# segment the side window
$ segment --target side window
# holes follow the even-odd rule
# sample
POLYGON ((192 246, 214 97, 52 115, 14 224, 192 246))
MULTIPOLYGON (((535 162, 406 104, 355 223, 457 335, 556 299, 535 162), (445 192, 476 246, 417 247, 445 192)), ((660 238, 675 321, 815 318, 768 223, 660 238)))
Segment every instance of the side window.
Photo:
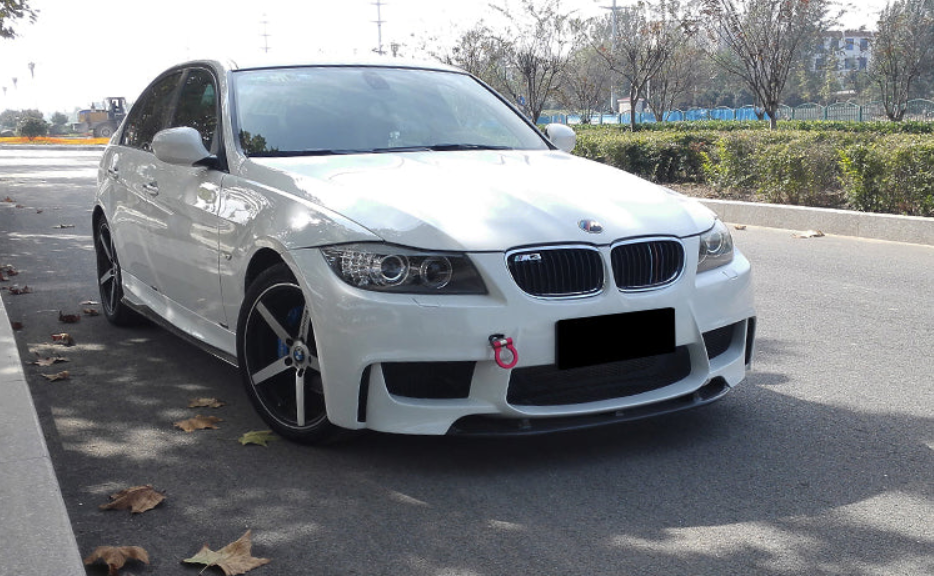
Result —
POLYGON ((177 72, 166 77, 159 81, 143 94, 127 119, 122 141, 124 145, 145 150, 151 150, 151 144, 154 134, 164 128, 168 112, 172 103, 172 99, 181 76, 181 72, 177 72))
POLYGON ((174 127, 188 126, 197 129, 202 137, 205 146, 208 150, 212 149, 213 140, 217 125, 217 96, 215 84, 213 77, 206 69, 192 69, 188 73, 182 85, 173 120, 169 126, 174 127))

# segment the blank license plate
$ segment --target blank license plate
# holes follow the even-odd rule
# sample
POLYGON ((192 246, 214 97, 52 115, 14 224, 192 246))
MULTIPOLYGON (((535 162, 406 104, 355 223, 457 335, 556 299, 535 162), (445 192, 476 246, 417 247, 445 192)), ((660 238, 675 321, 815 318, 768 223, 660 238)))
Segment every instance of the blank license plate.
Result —
POLYGON ((556 355, 558 368, 563 370, 645 357, 673 352, 675 348, 675 312, 673 308, 660 309, 575 319, 560 320, 556 324, 556 355))

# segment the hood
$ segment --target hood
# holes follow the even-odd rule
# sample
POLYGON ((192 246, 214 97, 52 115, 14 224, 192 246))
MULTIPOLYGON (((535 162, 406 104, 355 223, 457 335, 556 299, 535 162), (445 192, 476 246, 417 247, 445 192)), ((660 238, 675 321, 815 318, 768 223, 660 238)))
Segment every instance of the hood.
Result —
POLYGON ((477 251, 502 251, 522 245, 565 243, 609 244, 620 239, 652 235, 693 236, 713 225, 714 214, 699 203, 617 169, 556 151, 456 151, 285 158, 252 158, 250 163, 258 170, 270 170, 276 173, 266 175, 286 192, 300 195, 365 227, 389 243, 432 250, 477 251), (578 224, 582 221, 596 221, 602 228, 602 233, 587 232, 578 224))

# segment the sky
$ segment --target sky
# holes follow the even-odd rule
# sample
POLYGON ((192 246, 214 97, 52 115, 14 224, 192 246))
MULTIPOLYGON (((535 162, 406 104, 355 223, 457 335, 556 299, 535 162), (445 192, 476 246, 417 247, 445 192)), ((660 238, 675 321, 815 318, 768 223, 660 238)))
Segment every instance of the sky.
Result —
MULTIPOLYGON (((17 22, 17 39, 0 41, 0 88, 0 109, 38 108, 48 116, 56 110, 68 114, 111 96, 125 96, 132 102, 160 72, 179 62, 206 57, 252 63, 320 60, 330 57, 370 58, 379 41, 376 19, 382 19, 382 42, 387 53, 392 43, 400 44, 405 56, 425 56, 416 52, 428 39, 443 43, 481 19, 493 19, 488 0, 383 0, 379 18, 375 0, 30 0, 30 6, 40 12, 36 23, 17 22), (29 62, 34 63, 34 76, 29 72, 29 62)), ((844 23, 847 27, 872 26, 873 18, 886 0, 848 0, 851 5, 844 23)), ((586 17, 603 13, 613 0, 563 0, 563 5, 586 17)), ((620 6, 635 0, 618 0, 620 6)))

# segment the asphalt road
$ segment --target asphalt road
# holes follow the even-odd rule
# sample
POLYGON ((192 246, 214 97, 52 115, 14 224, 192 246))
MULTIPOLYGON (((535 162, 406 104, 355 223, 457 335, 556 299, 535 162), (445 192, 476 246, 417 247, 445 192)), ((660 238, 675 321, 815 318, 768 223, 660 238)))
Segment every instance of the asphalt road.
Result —
POLYGON ((917 575, 934 573, 934 247, 828 237, 796 240, 789 231, 750 228, 733 234, 754 265, 759 313, 759 348, 754 374, 723 401, 697 411, 605 429, 527 439, 475 440, 368 434, 329 448, 305 447, 278 440, 265 447, 239 445, 238 436, 265 427, 248 405, 235 370, 157 328, 116 329, 100 316, 60 325, 59 312, 80 314, 85 300, 97 300, 89 217, 94 188, 94 153, 0 151, 0 201, 8 194, 14 203, 0 203, 0 261, 21 271, 14 281, 33 290, 25 295, 2 294, 11 319, 25 324, 17 337, 22 359, 61 354, 71 361, 48 368, 24 366, 82 554, 102 545, 140 545, 150 552, 151 566, 131 565, 123 574, 196 574, 200 568, 180 564, 206 543, 216 550, 252 529, 255 555, 273 561, 250 574, 497 576, 502 574, 587 575, 917 575), (168 496, 158 508, 140 515, 98 509, 113 491, 148 483, 168 496), (186 434, 172 425, 199 412, 224 418, 217 429, 186 434), (186 408, 192 397, 219 397, 228 405, 212 410, 186 408), (51 333, 69 331, 77 343, 67 348, 51 343, 51 333), (50 383, 42 375, 68 369, 70 380, 50 383))

